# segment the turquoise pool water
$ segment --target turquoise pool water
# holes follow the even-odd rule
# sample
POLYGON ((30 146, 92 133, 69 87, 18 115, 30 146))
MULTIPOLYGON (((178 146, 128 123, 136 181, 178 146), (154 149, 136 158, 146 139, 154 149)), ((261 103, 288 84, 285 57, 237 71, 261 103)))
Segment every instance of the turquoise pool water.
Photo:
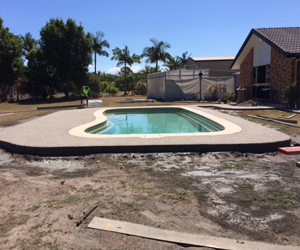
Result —
POLYGON ((114 109, 105 111, 104 114, 107 118, 107 121, 92 127, 88 128, 85 132, 96 134, 118 135, 123 134, 153 134, 176 133, 190 133, 213 132, 224 130, 224 127, 217 123, 205 117, 184 109, 178 108, 140 108, 136 109, 114 109))

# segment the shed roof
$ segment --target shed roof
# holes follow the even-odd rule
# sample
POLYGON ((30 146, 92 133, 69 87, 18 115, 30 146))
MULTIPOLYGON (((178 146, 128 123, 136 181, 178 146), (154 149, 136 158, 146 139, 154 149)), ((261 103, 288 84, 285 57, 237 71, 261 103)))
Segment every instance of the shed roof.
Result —
POLYGON ((252 47, 254 39, 253 35, 265 42, 280 53, 287 57, 295 57, 300 58, 300 27, 285 27, 283 28, 260 28, 252 29, 248 35, 233 62, 231 66, 232 69, 238 69, 240 63, 245 56, 252 47))

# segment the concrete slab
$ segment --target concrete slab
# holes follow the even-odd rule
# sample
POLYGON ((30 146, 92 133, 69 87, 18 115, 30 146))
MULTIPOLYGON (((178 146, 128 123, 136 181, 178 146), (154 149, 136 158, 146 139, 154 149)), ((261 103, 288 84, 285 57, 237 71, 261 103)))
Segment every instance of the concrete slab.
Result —
POLYGON ((233 116, 214 110, 190 105, 189 108, 197 112, 201 112, 209 116, 213 116, 241 128, 238 132, 213 134, 205 133, 197 135, 178 134, 167 136, 161 136, 155 137, 149 136, 105 136, 99 135, 95 137, 87 137, 78 136, 68 133, 73 129, 87 124, 92 123, 96 120, 94 113, 104 111, 105 108, 94 108, 70 110, 64 110, 17 125, 6 128, 0 131, 0 147, 13 153, 47 156, 64 156, 81 155, 103 153, 126 153, 181 152, 190 152, 233 151, 259 153, 278 151, 279 147, 290 147, 290 137, 280 132, 241 118, 233 116))
POLYGON ((299 247, 293 246, 276 245, 265 243, 260 242, 244 241, 238 241, 234 239, 221 238, 217 237, 208 236, 208 235, 191 234, 161 229, 133 223, 120 221, 97 217, 94 217, 90 223, 89 222, 88 228, 98 229, 108 231, 137 236, 147 238, 164 241, 185 244, 196 246, 200 246, 226 250, 283 250, 294 250, 299 249, 299 247))

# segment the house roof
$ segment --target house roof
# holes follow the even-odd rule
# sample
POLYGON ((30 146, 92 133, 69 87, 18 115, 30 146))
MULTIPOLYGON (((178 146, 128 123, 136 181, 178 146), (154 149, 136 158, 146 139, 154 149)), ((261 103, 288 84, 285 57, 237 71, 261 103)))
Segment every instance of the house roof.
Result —
POLYGON ((252 29, 243 44, 233 62, 231 66, 232 69, 238 69, 240 64, 245 56, 247 55, 249 51, 253 46, 256 39, 260 39, 265 42, 280 53, 287 57, 295 57, 300 58, 300 27, 286 27, 284 28, 262 28, 252 29))
POLYGON ((234 60, 235 56, 213 56, 209 57, 192 57, 191 59, 194 61, 217 61, 230 60, 234 60))

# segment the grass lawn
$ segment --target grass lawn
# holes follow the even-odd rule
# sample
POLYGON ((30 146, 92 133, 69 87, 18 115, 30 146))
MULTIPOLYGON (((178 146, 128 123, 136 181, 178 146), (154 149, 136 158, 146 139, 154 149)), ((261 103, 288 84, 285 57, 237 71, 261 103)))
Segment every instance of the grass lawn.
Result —
MULTIPOLYGON (((26 99, 22 100, 18 103, 4 103, 0 104, 0 127, 5 127, 14 125, 22 121, 36 117, 46 115, 64 109, 76 109, 80 104, 80 98, 71 98, 67 99, 62 95, 57 95, 53 100, 39 101, 31 101, 30 99, 26 99), (38 108, 44 108, 47 107, 50 109, 42 109, 38 110, 38 108), (50 108, 53 107, 53 109, 50 108)), ((121 100, 132 99, 147 99, 147 97, 142 95, 126 96, 122 96, 123 92, 114 96, 105 95, 98 99, 103 101, 103 107, 122 107, 145 106, 168 105, 188 105, 188 103, 178 102, 162 102, 154 101, 156 102, 133 103, 117 103, 121 100)))

